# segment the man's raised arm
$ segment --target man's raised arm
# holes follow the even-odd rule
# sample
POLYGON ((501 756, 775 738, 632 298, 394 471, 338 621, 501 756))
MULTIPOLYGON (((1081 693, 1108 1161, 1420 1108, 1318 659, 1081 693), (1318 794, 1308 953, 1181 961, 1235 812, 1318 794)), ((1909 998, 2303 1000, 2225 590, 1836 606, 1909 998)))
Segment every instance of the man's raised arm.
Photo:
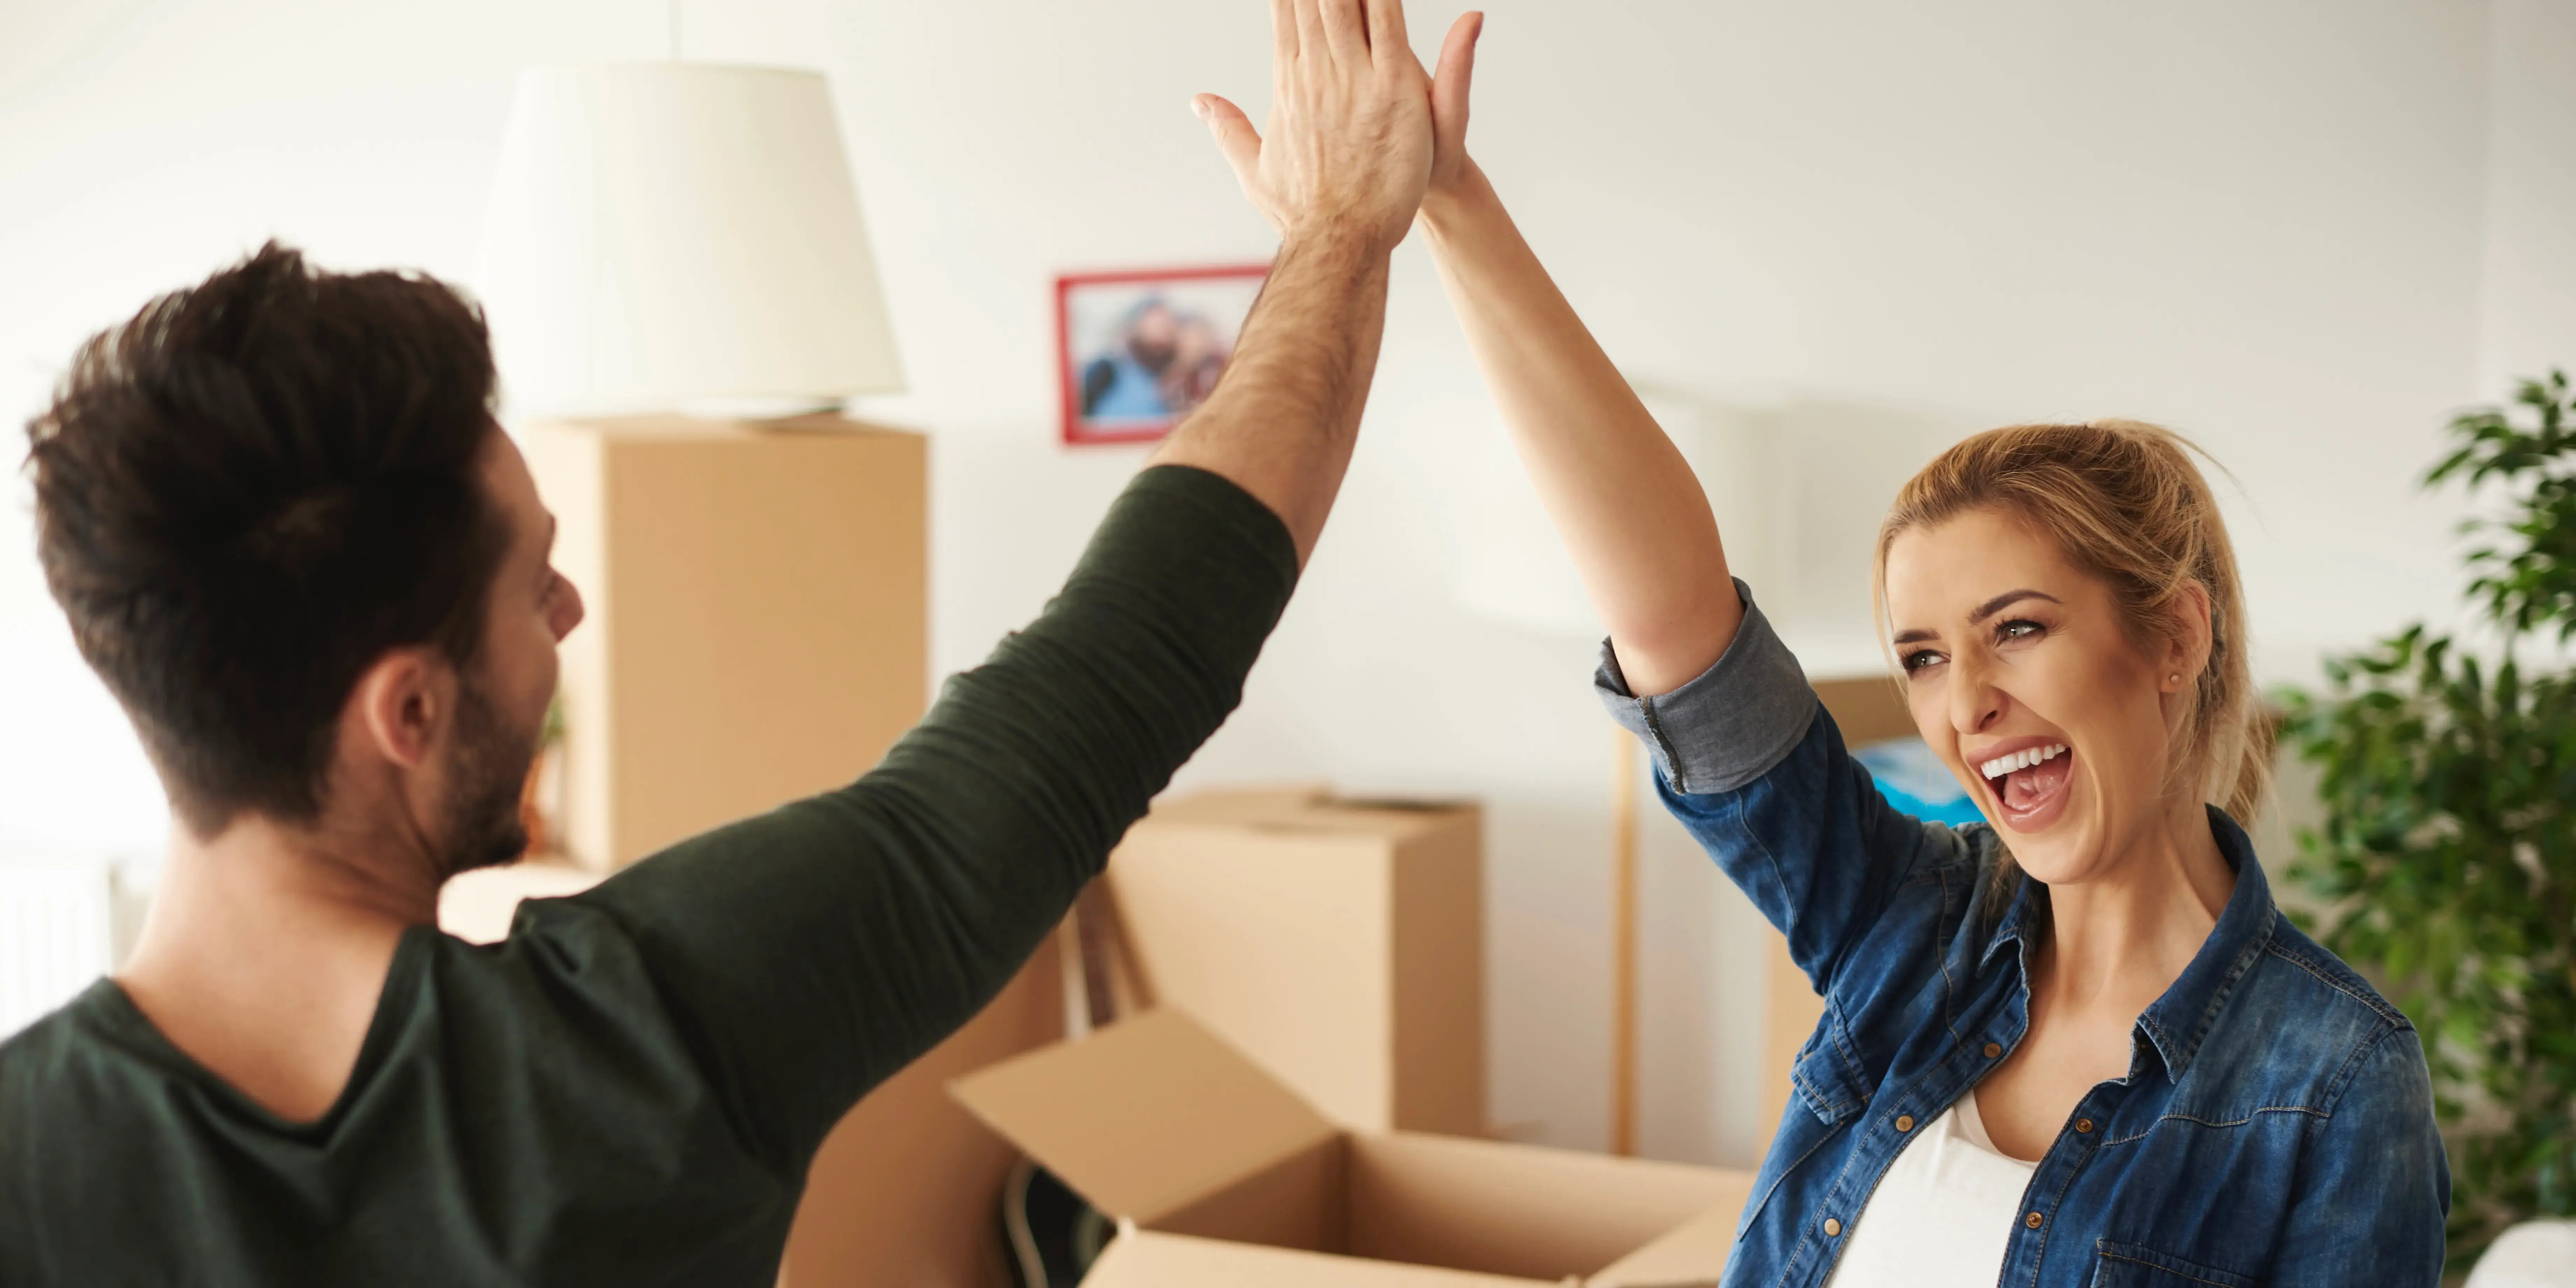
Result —
POLYGON ((521 933, 598 933, 633 944, 657 1014, 666 1014, 754 1151, 798 1178, 827 1130, 863 1093, 971 1017, 1028 957, 1150 800, 1229 712, 1319 533, 1347 463, 1378 350, 1390 252, 1408 226, 1427 181, 1431 144, 1426 82, 1404 40, 1398 0, 1274 0, 1275 104, 1266 141, 1223 99, 1198 100, 1247 194, 1281 230, 1281 252, 1220 385, 1115 504, 1059 597, 980 667, 951 679, 931 713, 858 783, 683 843, 576 899, 523 915, 521 933))
POLYGON ((1266 140, 1231 101, 1206 93, 1194 101, 1248 197, 1279 230, 1283 244, 1218 390, 1155 456, 1156 463, 1194 466, 1226 477, 1263 502, 1287 524, 1302 563, 1317 539, 1347 464, 1376 362, 1383 325, 1389 255, 1410 224, 1428 182, 1432 158, 1428 82, 1407 44, 1401 0, 1370 3, 1363 18, 1360 0, 1273 0, 1274 102, 1266 140))

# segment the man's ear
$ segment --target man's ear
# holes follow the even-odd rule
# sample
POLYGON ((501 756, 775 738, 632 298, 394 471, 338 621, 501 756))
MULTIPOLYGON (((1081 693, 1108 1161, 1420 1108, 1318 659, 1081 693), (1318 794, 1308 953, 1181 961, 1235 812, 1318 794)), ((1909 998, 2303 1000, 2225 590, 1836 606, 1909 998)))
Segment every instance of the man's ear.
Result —
POLYGON ((403 769, 416 769, 427 763, 454 717, 457 689, 455 670, 433 647, 417 646, 390 650, 362 673, 351 693, 342 723, 344 739, 353 734, 363 738, 369 751, 403 769))

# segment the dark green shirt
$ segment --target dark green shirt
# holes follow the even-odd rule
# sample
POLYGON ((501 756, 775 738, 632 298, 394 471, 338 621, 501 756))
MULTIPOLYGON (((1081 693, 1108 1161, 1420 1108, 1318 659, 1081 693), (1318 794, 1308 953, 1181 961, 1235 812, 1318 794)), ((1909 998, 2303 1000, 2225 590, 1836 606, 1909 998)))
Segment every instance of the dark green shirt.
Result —
POLYGON ((525 903, 505 943, 475 947, 423 925, 403 936, 349 1085, 320 1121, 290 1124, 254 1105, 171 1046, 109 980, 0 1047, 0 1285, 773 1284, 809 1162, 830 1128, 862 1095, 973 1015, 1031 954, 1148 801, 1228 713, 1297 576, 1289 534, 1268 509, 1215 474, 1163 467, 1143 473, 1115 505, 1058 599, 979 668, 951 679, 927 718, 855 784, 683 842, 578 896, 525 903))

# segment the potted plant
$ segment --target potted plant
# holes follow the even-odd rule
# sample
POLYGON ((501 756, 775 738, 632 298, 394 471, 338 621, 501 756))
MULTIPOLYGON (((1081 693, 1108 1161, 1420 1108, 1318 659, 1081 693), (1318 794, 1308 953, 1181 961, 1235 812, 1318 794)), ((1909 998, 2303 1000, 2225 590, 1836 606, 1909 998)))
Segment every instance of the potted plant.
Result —
POLYGON ((2455 1186, 2449 1229, 2452 1274, 2461 1274, 2507 1225, 2535 1217, 2576 1215, 2576 678, 2566 646, 2576 631, 2576 411, 2565 374, 2522 383, 2510 407, 2473 409, 2448 426, 2458 446, 2426 476, 2426 487, 2457 481, 2497 502, 2497 512, 2464 525, 2480 539, 2466 557, 2469 596, 2482 620, 2458 637, 2416 624, 2368 649, 2327 661, 2328 692, 2283 694, 2291 745, 2322 772, 2323 824, 2302 830, 2291 878, 2322 898, 2323 912, 2299 919, 2331 949, 2376 978, 2416 1025, 2424 1042, 2455 1186))

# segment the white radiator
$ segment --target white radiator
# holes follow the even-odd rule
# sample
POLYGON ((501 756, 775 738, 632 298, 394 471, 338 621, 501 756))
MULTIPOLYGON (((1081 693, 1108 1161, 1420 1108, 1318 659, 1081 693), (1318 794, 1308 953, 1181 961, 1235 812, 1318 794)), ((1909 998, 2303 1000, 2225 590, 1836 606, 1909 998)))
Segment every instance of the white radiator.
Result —
POLYGON ((118 935, 119 892, 116 868, 104 863, 46 863, 0 862, 0 1038, 4 1038, 63 1004, 114 967, 118 935))

